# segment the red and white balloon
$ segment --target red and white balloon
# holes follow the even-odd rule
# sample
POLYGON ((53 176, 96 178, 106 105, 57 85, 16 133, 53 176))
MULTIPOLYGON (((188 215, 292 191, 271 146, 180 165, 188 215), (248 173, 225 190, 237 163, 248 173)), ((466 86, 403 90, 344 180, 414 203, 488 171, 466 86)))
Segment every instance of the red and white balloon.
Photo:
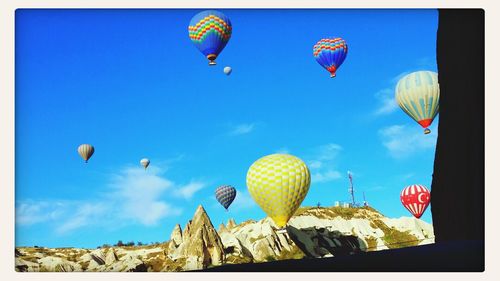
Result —
POLYGON ((425 211, 429 204, 430 200, 430 192, 425 186, 416 184, 408 186, 402 190, 400 195, 400 199, 404 207, 413 214, 416 218, 420 218, 425 211))

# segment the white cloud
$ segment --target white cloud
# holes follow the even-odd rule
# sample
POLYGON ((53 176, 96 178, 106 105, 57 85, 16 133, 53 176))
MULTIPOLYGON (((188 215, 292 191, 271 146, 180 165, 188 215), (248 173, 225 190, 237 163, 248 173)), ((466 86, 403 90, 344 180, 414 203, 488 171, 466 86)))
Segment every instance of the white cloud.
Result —
POLYGON ((167 179, 161 177, 161 170, 155 166, 150 166, 147 171, 141 168, 127 168, 118 175, 114 176, 110 186, 113 191, 107 196, 110 202, 119 206, 120 212, 120 216, 125 219, 133 220, 145 225, 154 225, 161 219, 169 215, 177 215, 178 211, 160 199, 165 191, 173 186, 173 183, 167 179))
POLYGON ((330 143, 325 145, 320 146, 317 150, 317 159, 320 161, 329 160, 333 160, 343 148, 339 145, 334 143, 330 143))
POLYGON ((78 207, 75 214, 68 219, 64 220, 63 223, 56 228, 56 232, 59 234, 63 234, 77 229, 88 225, 93 223, 105 214, 107 208, 103 203, 99 203, 93 204, 89 203, 85 203, 78 207))
POLYGON ((386 88, 379 91, 375 94, 375 97, 378 101, 379 105, 377 109, 375 111, 375 115, 382 115, 391 113, 397 110, 399 106, 398 105, 395 99, 394 89, 392 88, 386 88))
POLYGON ((413 72, 413 70, 411 71, 406 71, 402 72, 395 76, 390 80, 391 84, 393 84, 395 86, 399 80, 408 74, 412 72, 413 72))
POLYGON ((242 135, 250 133, 254 130, 255 126, 254 122, 249 124, 240 124, 235 126, 229 133, 229 135, 234 136, 242 135))
POLYGON ((307 162, 309 168, 313 171, 311 175, 311 179, 313 183, 323 183, 332 181, 341 178, 341 173, 333 168, 336 166, 336 159, 339 153, 343 149, 340 145, 333 143, 322 145, 314 149, 312 156, 307 162))
POLYGON ((309 160, 309 165, 308 165, 310 169, 318 169, 322 167, 323 164, 324 163, 318 160, 311 160, 310 162, 309 160))
POLYGON ((206 186, 207 184, 203 182, 199 181, 192 181, 188 184, 180 187, 175 191, 176 196, 181 197, 185 199, 191 199, 194 194, 206 186))
POLYGON ((428 135, 424 135, 423 130, 418 126, 393 125, 379 130, 379 133, 382 139, 382 143, 388 150, 391 156, 398 159, 409 157, 417 151, 424 149, 430 149, 435 147, 437 138, 436 130, 434 130, 428 135))
POLYGON ((60 208, 54 208, 54 206, 60 207, 64 204, 60 202, 49 202, 43 201, 37 202, 29 200, 16 205, 16 223, 20 225, 25 225, 25 226, 57 219, 61 216, 62 212, 61 212, 60 208))
POLYGON ((274 153, 283 154, 289 154, 290 152, 290 151, 287 147, 283 147, 279 149, 274 153))
POLYGON ((19 202, 16 207, 16 224, 23 226, 39 223, 49 223, 54 224, 54 228, 57 234, 64 234, 88 226, 114 226, 137 224, 148 226, 155 225, 162 219, 169 216, 176 216, 183 212, 181 208, 174 207, 163 200, 166 191, 173 188, 174 184, 162 176, 162 172, 157 166, 150 166, 147 171, 141 168, 126 168, 111 177, 109 184, 98 197, 93 200, 67 201, 48 201, 38 202, 31 200, 19 202))
POLYGON ((311 175, 311 178, 312 182, 317 183, 322 183, 327 182, 341 178, 341 174, 339 171, 333 170, 328 170, 324 172, 316 172, 311 175))
POLYGON ((405 71, 395 76, 388 81, 388 87, 380 90, 375 93, 374 96, 377 101, 377 107, 374 111, 373 114, 377 116, 390 114, 398 109, 399 107, 395 98, 395 88, 399 80, 403 77, 412 71, 405 71))
POLYGON ((251 208, 257 206, 257 205, 251 196, 247 191, 241 190, 237 190, 237 193, 233 203, 231 205, 231 209, 237 211, 239 210, 251 208))
POLYGON ((378 191, 386 189, 386 187, 385 186, 377 185, 376 186, 372 186, 372 187, 365 188, 366 191, 378 191))

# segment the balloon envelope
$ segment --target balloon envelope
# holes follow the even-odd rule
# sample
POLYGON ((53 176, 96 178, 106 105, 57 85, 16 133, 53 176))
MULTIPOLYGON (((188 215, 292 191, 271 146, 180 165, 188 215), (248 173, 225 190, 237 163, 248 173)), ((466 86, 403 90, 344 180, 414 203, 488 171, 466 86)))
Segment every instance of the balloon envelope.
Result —
POLYGON ((417 218, 420 218, 425 211, 429 204, 430 200, 430 192, 425 186, 416 184, 408 186, 402 190, 400 195, 400 199, 404 207, 417 218))
POLYGON ((235 198, 236 196, 236 190, 233 186, 227 185, 222 185, 224 186, 219 186, 215 191, 215 195, 218 202, 227 210, 235 198))
POLYGON ((332 78, 336 76, 336 72, 340 66, 344 61, 347 55, 348 51, 347 43, 341 38, 325 38, 327 39, 322 39, 315 44, 313 48, 313 54, 317 62, 322 66, 328 71, 330 72, 332 78))
POLYGON ((146 169, 149 165, 150 164, 150 160, 146 158, 140 160, 140 164, 146 169))
POLYGON ((439 101, 440 93, 438 81, 438 74, 430 71, 418 71, 409 74, 400 79, 397 84, 395 92, 396 100, 401 109, 424 128, 426 133, 431 132, 427 128, 432 124, 433 120, 438 113, 439 109, 439 101))
POLYGON ((86 164, 90 158, 93 154, 94 152, 94 148, 92 145, 88 144, 83 144, 79 146, 77 150, 79 154, 85 161, 86 164))
POLYGON ((224 48, 231 37, 232 29, 231 20, 221 12, 213 10, 206 10, 208 11, 203 11, 195 15, 191 20, 188 28, 189 32, 189 36, 194 45, 198 48, 201 53, 206 56, 209 61, 209 65, 215 65, 215 60, 220 53, 224 48))
POLYGON ((228 75, 232 72, 232 68, 227 66, 223 68, 223 70, 226 75, 228 75))
POLYGON ((304 162, 300 159, 294 156, 286 154, 272 154, 259 159, 252 164, 248 171, 246 181, 249 192, 254 200, 268 216, 272 218, 275 223, 279 228, 283 228, 291 217, 299 207, 301 203, 304 199, 310 187, 310 171, 304 162))

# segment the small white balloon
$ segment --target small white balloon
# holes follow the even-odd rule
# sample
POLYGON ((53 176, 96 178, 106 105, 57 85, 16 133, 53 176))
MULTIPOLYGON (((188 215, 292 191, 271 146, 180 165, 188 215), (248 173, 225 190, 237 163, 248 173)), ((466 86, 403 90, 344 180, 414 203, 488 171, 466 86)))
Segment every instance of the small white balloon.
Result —
POLYGON ((149 166, 150 162, 150 160, 146 158, 145 158, 141 160, 140 159, 140 163, 144 168, 145 169, 149 166))
POLYGON ((231 71, 232 73, 232 68, 228 66, 224 67, 224 70, 223 70, 226 75, 230 75, 231 71))

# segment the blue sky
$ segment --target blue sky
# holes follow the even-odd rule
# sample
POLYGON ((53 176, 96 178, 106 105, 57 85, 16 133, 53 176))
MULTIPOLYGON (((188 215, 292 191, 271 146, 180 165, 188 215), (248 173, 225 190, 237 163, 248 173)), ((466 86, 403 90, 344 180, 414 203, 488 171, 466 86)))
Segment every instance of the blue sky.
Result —
MULTIPOLYGON (((431 127, 432 133, 424 136, 422 128, 399 109, 394 101, 394 85, 403 74, 419 70, 437 71, 435 54, 438 10, 232 10, 222 10, 233 22, 233 35, 218 59, 216 67, 209 67, 205 58, 191 43, 187 30, 188 22, 199 10, 16 10, 16 246, 91 247, 118 241, 167 241, 176 222, 184 226, 200 203, 205 207, 215 226, 232 217, 238 222, 266 217, 246 191, 245 177, 249 166, 260 157, 277 152, 290 153, 304 160, 312 171, 312 185, 302 205, 332 205, 336 201, 349 201, 347 170, 353 171, 358 201, 364 191, 370 204, 388 217, 411 216, 399 201, 399 192, 407 185, 418 183, 431 186, 438 118, 431 127), (313 58, 312 47, 320 38, 343 37, 349 46, 348 56, 334 79, 313 58), (214 199, 214 188, 224 184, 234 185, 239 192, 228 213, 214 199), (87 165, 75 151, 81 143, 94 144, 95 153, 87 165), (151 159, 151 166, 145 172, 138 163, 144 157, 151 159), (223 74, 223 66, 232 66, 233 72, 229 77, 223 74)), ((431 223, 430 206, 421 219, 431 223)))

